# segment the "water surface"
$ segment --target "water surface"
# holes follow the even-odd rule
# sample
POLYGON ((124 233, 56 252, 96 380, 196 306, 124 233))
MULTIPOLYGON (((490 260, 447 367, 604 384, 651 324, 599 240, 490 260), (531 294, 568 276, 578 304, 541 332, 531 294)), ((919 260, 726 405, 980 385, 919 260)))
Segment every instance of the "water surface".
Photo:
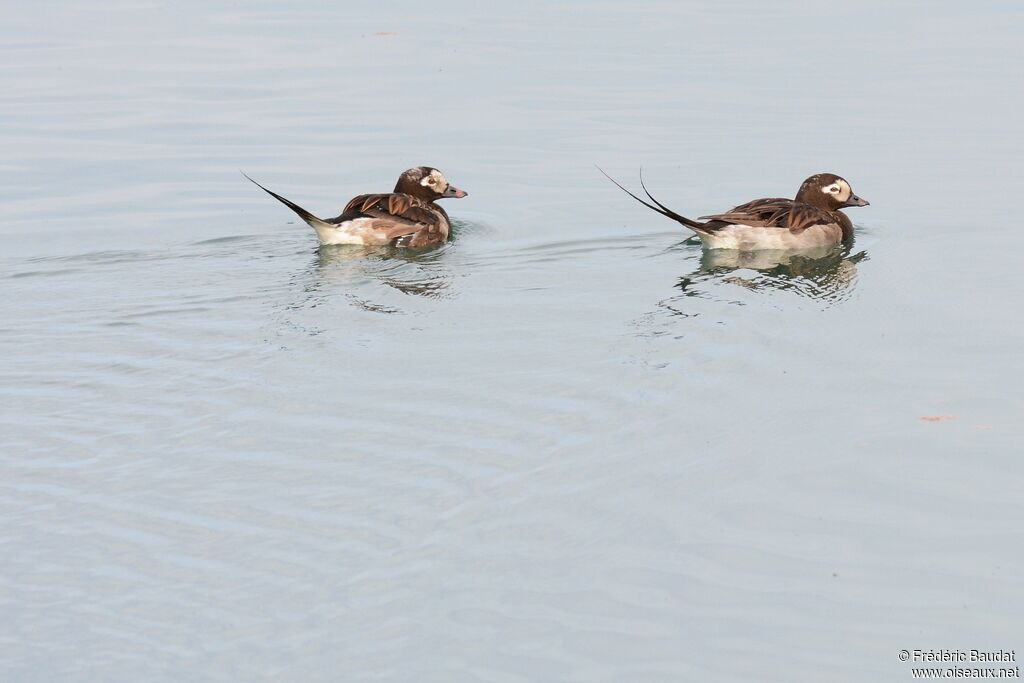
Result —
POLYGON ((900 648, 1021 648, 1022 572, 1019 232, 1013 207, 1023 159, 1021 9, 1014 3, 836 3, 444 4, 383 3, 372 13, 327 3, 137 3, 85 8, 68 2, 10 9, 0 24, 0 279, 0 511, 0 671, 4 680, 837 681, 910 679, 900 648), (752 259, 705 253, 675 224, 637 205, 599 175, 595 162, 633 187, 641 164, 651 191, 672 208, 700 216, 758 196, 788 196, 814 171, 840 172, 873 206, 854 210, 855 244, 827 254, 752 259), (354 193, 387 190, 404 167, 435 164, 471 196, 445 204, 457 221, 454 241, 428 253, 342 247, 317 251, 313 232, 239 175, 240 169, 318 214, 334 215, 354 193))

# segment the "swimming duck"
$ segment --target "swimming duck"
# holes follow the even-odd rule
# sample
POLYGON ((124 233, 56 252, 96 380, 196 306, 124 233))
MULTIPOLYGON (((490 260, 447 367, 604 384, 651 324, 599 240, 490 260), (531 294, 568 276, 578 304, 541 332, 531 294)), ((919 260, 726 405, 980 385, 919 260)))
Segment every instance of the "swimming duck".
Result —
POLYGON ((869 202, 854 194, 849 183, 840 176, 830 173, 820 173, 807 178, 800 187, 794 200, 779 198, 757 199, 738 206, 724 213, 704 216, 697 220, 687 218, 668 208, 653 197, 645 186, 641 175, 641 185, 653 204, 646 202, 599 169, 617 186, 642 204, 682 224, 695 232, 707 249, 729 249, 746 251, 774 249, 785 250, 835 246, 853 235, 853 223, 839 208, 869 206, 869 202))
POLYGON ((321 245, 337 245, 344 244, 413 247, 427 247, 447 242, 450 230, 450 220, 445 210, 434 202, 442 198, 461 198, 467 196, 466 192, 450 184, 438 169, 426 166, 409 168, 401 174, 392 193, 360 195, 350 200, 340 215, 329 219, 321 219, 296 204, 261 185, 244 173, 246 178, 291 209, 316 231, 321 245))

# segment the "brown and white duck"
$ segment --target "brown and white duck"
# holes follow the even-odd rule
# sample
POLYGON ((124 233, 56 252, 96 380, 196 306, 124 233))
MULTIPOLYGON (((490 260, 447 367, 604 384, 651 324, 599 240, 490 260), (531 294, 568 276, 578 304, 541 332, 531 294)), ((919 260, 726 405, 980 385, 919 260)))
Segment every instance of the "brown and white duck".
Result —
POLYGON ((653 204, 647 202, 628 190, 602 170, 605 175, 622 190, 644 205, 680 223, 695 232, 707 249, 729 249, 746 251, 775 249, 787 250, 834 246, 850 238, 853 233, 852 221, 839 209, 847 207, 870 205, 867 201, 854 194, 850 185, 846 180, 832 173, 820 173, 807 178, 800 187, 795 199, 775 198, 757 199, 738 206, 724 213, 704 216, 697 220, 687 218, 666 207, 652 196, 641 179, 641 185, 653 204))
POLYGON ((247 179, 287 206, 315 230, 321 245, 337 245, 344 244, 413 247, 428 247, 446 242, 450 232, 450 220, 445 210, 434 201, 444 198, 461 198, 467 196, 466 192, 450 184, 441 172, 434 167, 421 166, 408 169, 400 175, 393 192, 389 193, 360 195, 349 201, 340 215, 334 218, 321 219, 289 200, 264 187, 243 173, 247 179))

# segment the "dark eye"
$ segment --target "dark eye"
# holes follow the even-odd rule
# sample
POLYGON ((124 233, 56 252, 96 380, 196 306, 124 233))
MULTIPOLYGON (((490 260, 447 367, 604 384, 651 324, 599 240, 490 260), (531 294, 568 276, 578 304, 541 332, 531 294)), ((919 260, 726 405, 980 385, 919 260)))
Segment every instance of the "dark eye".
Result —
POLYGON ((839 188, 837 187, 833 187, 831 190, 832 193, 839 193, 839 188))

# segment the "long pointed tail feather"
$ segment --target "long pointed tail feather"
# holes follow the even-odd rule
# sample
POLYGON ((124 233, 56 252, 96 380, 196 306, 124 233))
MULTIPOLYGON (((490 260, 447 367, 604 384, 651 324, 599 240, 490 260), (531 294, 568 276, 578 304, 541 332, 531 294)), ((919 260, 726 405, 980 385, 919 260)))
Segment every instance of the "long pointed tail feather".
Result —
POLYGON ((599 167, 597 167, 600 172, 618 187, 643 205, 663 215, 676 221, 689 228, 699 232, 704 232, 705 224, 685 217, 668 208, 652 196, 644 184, 641 170, 640 181, 644 191, 654 204, 649 203, 636 195, 627 189, 603 170, 599 167))
POLYGON ((322 228, 335 228, 336 226, 323 220, 286 198, 266 188, 243 172, 241 172, 243 176, 270 195, 288 207, 308 224, 315 229, 322 228))

